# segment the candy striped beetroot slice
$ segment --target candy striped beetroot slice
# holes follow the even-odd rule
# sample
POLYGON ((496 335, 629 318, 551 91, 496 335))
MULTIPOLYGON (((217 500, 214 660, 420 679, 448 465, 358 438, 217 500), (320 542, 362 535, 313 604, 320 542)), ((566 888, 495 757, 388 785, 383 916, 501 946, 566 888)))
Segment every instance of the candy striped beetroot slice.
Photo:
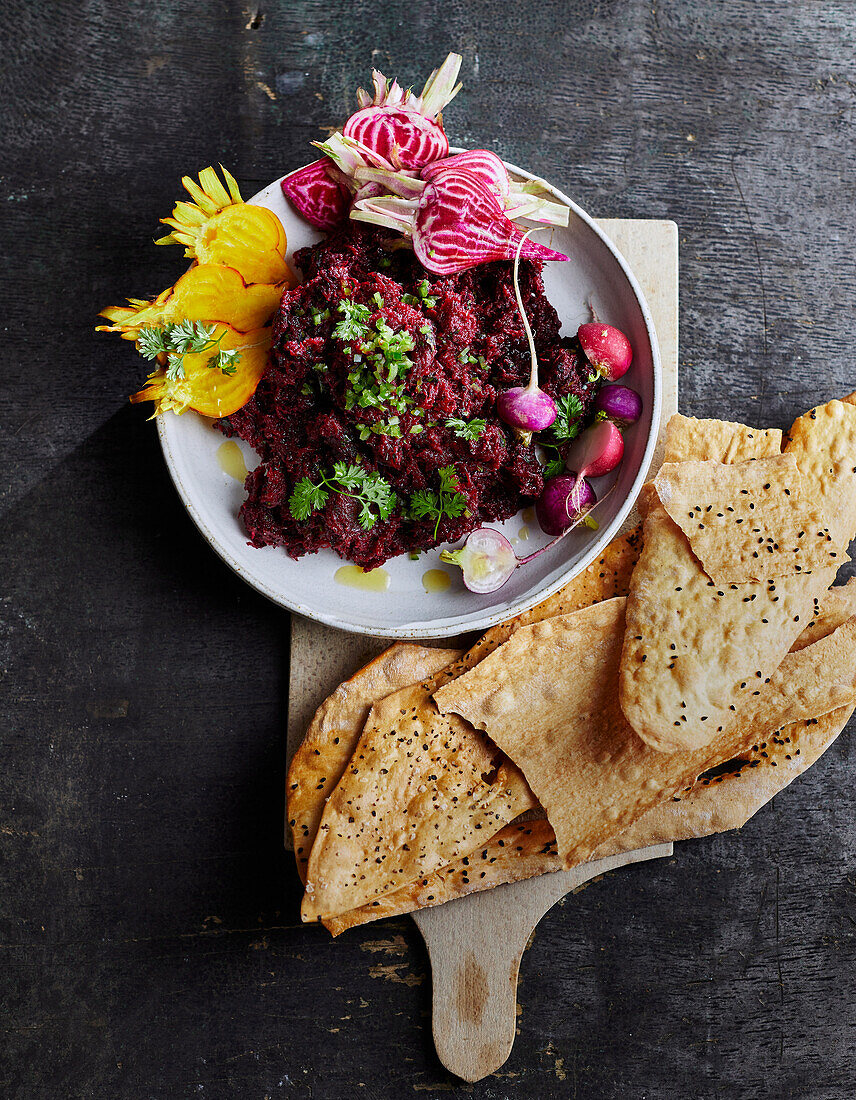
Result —
MULTIPOLYGON (((439 274, 454 274, 480 263, 513 258, 524 232, 506 217, 498 199, 482 179, 470 171, 459 169, 455 172, 443 173, 439 178, 429 183, 419 201, 413 228, 413 246, 416 256, 427 269, 439 274)), ((531 241, 526 241, 521 252, 523 258, 537 260, 568 260, 567 256, 531 241)))
POLYGON ((332 230, 348 216, 349 200, 342 188, 329 174, 326 167, 332 163, 326 158, 322 158, 287 176, 281 183, 282 191, 303 217, 313 225, 324 230, 332 230))
POLYGON ((392 106, 366 107, 351 116, 343 128, 343 136, 356 140, 379 154, 397 169, 416 169, 447 156, 449 151, 449 144, 441 123, 433 121, 415 110, 402 106, 392 106))
POLYGON ((442 178, 448 173, 464 169, 483 179, 489 188, 502 200, 507 198, 511 189, 510 178, 503 162, 497 155, 489 150, 478 149, 466 151, 428 165, 420 173, 422 179, 432 181, 442 178))

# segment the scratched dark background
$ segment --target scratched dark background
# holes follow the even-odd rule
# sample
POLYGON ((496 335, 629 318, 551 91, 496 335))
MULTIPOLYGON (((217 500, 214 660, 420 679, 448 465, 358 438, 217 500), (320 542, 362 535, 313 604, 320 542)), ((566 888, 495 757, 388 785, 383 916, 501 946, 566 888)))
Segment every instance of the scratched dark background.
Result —
POLYGON ((308 142, 345 117, 373 65, 418 84, 451 48, 462 52, 464 89, 446 115, 455 144, 484 145, 560 184, 596 216, 674 218, 681 228, 681 410, 784 427, 810 404, 856 389, 853 343, 856 200, 856 5, 850 1, 648 0, 473 2, 232 2, 79 0, 36 4, 18 0, 1 5, 3 293, 0 664, 3 673, 0 778, 0 1094, 5 1098, 394 1098, 455 1092, 476 1098, 851 1098, 856 1090, 856 867, 853 727, 803 780, 782 794, 741 833, 679 846, 673 859, 619 872, 568 900, 543 921, 521 966, 519 1038, 503 1071, 473 1087, 452 1080, 432 1053, 428 957, 409 918, 358 930, 337 941, 298 923, 296 877, 280 846, 288 650, 286 615, 240 584, 198 537, 169 483, 151 424, 125 400, 142 380, 141 361, 125 346, 91 331, 96 311, 128 294, 152 293, 175 279, 177 254, 149 243, 177 195, 180 174, 222 159, 250 193, 309 158, 308 142))

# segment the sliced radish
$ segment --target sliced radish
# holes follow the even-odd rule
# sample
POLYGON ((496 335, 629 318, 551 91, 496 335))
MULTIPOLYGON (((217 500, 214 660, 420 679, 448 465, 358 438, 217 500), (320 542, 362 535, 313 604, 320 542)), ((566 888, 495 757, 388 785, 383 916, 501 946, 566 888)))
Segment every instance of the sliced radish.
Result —
POLYGON ((498 530, 482 527, 471 532, 463 546, 454 551, 441 551, 440 560, 446 563, 457 565, 462 569, 464 584, 471 591, 481 594, 497 590, 511 577, 519 562, 509 540, 498 530))

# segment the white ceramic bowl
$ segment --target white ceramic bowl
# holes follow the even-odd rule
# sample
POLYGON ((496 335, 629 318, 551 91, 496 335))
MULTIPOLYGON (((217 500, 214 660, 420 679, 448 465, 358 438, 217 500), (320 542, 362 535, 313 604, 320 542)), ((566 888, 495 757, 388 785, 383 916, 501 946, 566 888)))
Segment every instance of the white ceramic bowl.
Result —
MULTIPOLYGON (((207 541, 240 577, 273 601, 290 610, 347 631, 397 638, 438 638, 486 628, 527 609, 557 590, 585 567, 619 531, 647 475, 658 432, 661 401, 661 365, 651 315, 638 284, 623 258, 590 217, 564 194, 551 187, 557 199, 570 206, 570 225, 539 234, 539 239, 571 257, 569 263, 548 262, 544 274, 547 296, 559 313, 563 334, 572 334, 590 316, 587 302, 592 301, 599 316, 628 334, 635 358, 625 381, 642 395, 643 417, 625 432, 625 454, 614 490, 594 514, 601 525, 596 533, 582 525, 530 564, 518 569, 502 589, 483 596, 465 590, 458 569, 439 563, 440 548, 422 554, 416 562, 405 555, 385 563, 390 583, 386 591, 369 591, 337 582, 333 577, 345 563, 329 549, 294 561, 282 549, 250 547, 238 514, 244 495, 242 484, 223 470, 218 456, 225 437, 212 428, 212 422, 191 411, 180 417, 170 413, 158 418, 158 432, 168 468, 186 509, 207 541), (445 591, 427 591, 423 577, 429 569, 449 572, 451 583, 445 591)), ((301 219, 283 197, 278 179, 250 200, 275 212, 288 234, 289 254, 323 236, 301 219)), ((522 557, 549 541, 535 522, 519 515, 499 525, 522 557)), ((250 470, 259 459, 248 445, 239 443, 250 470)), ((599 498, 616 475, 595 484, 599 498)), ((508 164, 513 175, 531 180, 532 175, 508 164)))

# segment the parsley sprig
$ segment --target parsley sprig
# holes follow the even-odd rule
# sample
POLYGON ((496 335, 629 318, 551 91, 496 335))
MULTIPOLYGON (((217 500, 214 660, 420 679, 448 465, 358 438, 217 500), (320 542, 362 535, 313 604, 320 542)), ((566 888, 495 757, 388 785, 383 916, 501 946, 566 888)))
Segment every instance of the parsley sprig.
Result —
POLYGON ((305 520, 314 512, 321 510, 326 505, 331 491, 355 500, 360 504, 358 521, 363 530, 370 530, 379 519, 388 519, 397 504, 396 495, 387 481, 376 472, 368 472, 360 465, 336 460, 331 476, 322 474, 319 482, 314 482, 307 476, 297 482, 288 502, 291 516, 296 520, 305 520))
POLYGON ((575 394, 567 394, 556 402, 558 412, 552 427, 552 432, 555 439, 561 442, 565 442, 576 438, 582 427, 581 418, 583 410, 581 400, 575 394))
POLYGON ((458 518, 466 512, 467 500, 462 491, 454 464, 438 469, 440 487, 438 492, 426 489, 418 490, 411 494, 409 501, 409 511, 412 519, 435 519, 433 538, 436 543, 440 523, 443 517, 458 518))
POLYGON ((141 329, 137 339, 139 352, 146 360, 153 360, 162 354, 167 356, 166 378, 172 381, 185 379, 184 358, 186 354, 199 354, 209 350, 217 350, 208 360, 206 365, 210 369, 218 369, 226 376, 234 375, 242 354, 238 351, 222 349, 220 345, 226 333, 226 329, 215 339, 216 325, 209 325, 202 321, 186 320, 161 327, 148 326, 141 329))
POLYGON ((549 458, 542 468, 542 474, 545 480, 561 475, 566 472, 566 465, 563 457, 559 453, 549 458))
POLYGON ((461 418, 447 418, 444 425, 449 429, 453 431, 456 437, 467 441, 474 442, 478 441, 486 427, 486 421, 483 419, 473 419, 468 422, 461 418))

